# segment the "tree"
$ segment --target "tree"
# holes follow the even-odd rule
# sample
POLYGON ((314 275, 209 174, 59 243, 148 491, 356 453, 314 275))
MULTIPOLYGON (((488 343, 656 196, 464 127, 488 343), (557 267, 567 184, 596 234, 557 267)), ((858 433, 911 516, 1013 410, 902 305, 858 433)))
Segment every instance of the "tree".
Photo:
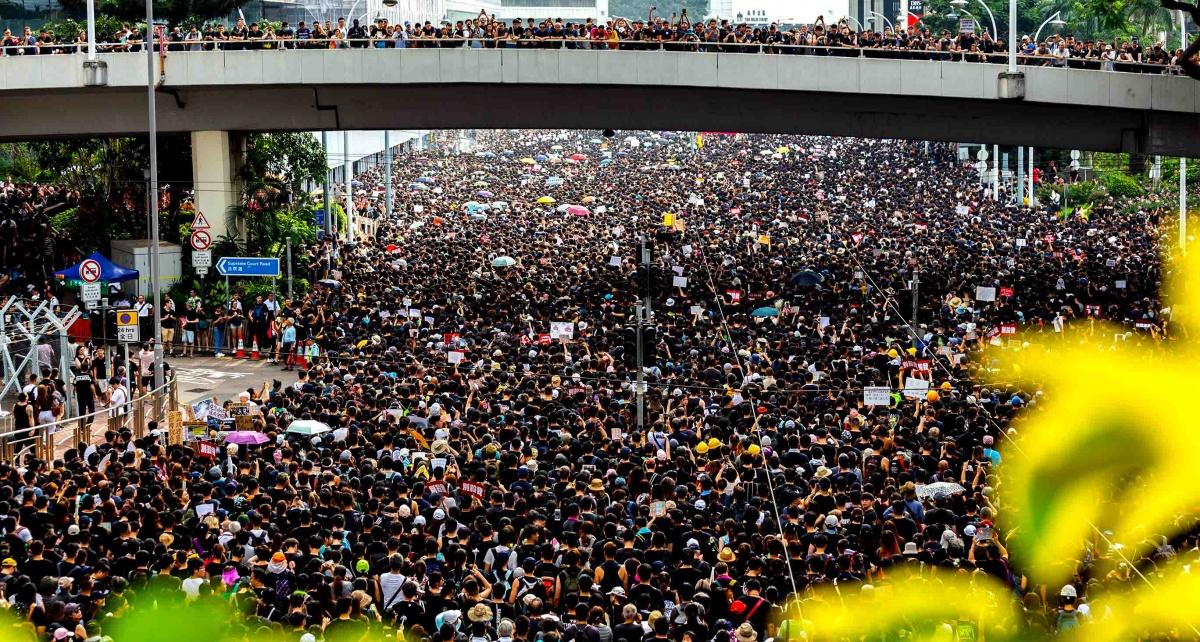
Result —
MULTIPOLYGON (((154 13, 156 21, 163 20, 173 25, 185 23, 192 20, 206 20, 224 18, 228 16, 244 3, 244 0, 154 0, 154 13)), ((141 0, 102 0, 98 4, 98 13, 121 21, 144 24, 145 14, 145 3, 141 0)), ((80 16, 86 7, 86 0, 61 0, 63 9, 73 15, 80 16)))

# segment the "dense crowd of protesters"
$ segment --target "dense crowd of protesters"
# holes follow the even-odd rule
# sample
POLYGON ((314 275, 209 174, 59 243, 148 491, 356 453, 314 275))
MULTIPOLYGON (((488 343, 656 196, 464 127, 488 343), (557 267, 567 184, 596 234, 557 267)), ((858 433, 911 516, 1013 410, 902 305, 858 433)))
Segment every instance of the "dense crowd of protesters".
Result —
MULTIPOLYGON (((857 592, 885 585, 899 570, 990 575, 1022 597, 1020 618, 1030 634, 1073 629, 1096 617, 1087 602, 1103 550, 1096 549, 1066 586, 1038 586, 1009 563, 994 480, 1014 416, 1039 401, 1040 391, 993 380, 976 348, 1089 331, 1088 316, 1126 325, 1120 340, 1149 345, 1172 335, 1159 298, 1158 213, 1111 201, 1085 219, 999 204, 949 146, 903 142, 760 136, 639 134, 607 139, 566 132, 480 132, 472 154, 437 145, 396 163, 394 213, 387 217, 381 171, 358 176, 355 209, 377 221, 376 237, 301 250, 313 290, 263 311, 264 330, 242 311, 244 331, 286 346, 279 359, 298 374, 221 402, 243 404, 265 443, 169 446, 155 424, 142 439, 122 430, 55 460, 0 463, 0 591, 10 611, 46 640, 102 638, 135 608, 139 592, 158 591, 157 603, 229 600, 247 617, 229 625, 249 640, 265 628, 302 642, 360 640, 368 633, 432 642, 792 642, 817 639, 802 610, 822 586, 857 592), (629 330, 647 282, 652 310, 645 346, 644 428, 638 426, 637 361, 629 330), (863 405, 865 386, 896 393, 886 405, 863 405), (288 431, 298 419, 324 423, 330 432, 288 431), (919 317, 911 327, 911 282, 919 275, 919 317), (639 272, 640 238, 646 238, 652 268, 639 272)), ((958 639, 985 639, 986 621, 958 620, 958 639)), ((1166 548, 1196 558, 1196 538, 1189 534, 1166 548)))
MULTIPOLYGON (((345 19, 278 24, 238 21, 231 27, 219 21, 202 26, 173 26, 161 36, 167 51, 351 48, 546 48, 651 50, 852 56, 861 55, 923 60, 962 60, 974 62, 1004 62, 1007 45, 996 33, 933 31, 921 23, 907 28, 873 30, 844 19, 828 26, 822 18, 812 24, 756 26, 713 19, 697 21, 649 16, 648 20, 566 21, 559 19, 513 19, 511 23, 483 15, 471 21, 390 24, 383 17, 370 24, 345 19)), ((1161 41, 1143 44, 1137 38, 1106 40, 1053 34, 1038 43, 1023 35, 1019 51, 1021 64, 1111 70, 1153 72, 1177 69, 1183 52, 1161 41)), ((6 29, 0 40, 0 54, 21 55, 76 52, 86 47, 86 32, 64 40, 46 29, 38 33, 27 27, 18 35, 6 29)), ((142 51, 145 34, 128 23, 115 32, 99 35, 98 49, 103 52, 142 51)))

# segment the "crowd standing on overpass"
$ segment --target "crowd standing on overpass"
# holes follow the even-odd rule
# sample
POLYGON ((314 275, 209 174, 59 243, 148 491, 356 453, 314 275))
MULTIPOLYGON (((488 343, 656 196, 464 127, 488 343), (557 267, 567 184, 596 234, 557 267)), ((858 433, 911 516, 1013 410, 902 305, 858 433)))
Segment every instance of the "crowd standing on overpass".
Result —
MULTIPOLYGON (((853 593, 885 586, 898 571, 992 576, 1023 597, 1019 620, 1029 633, 1070 630, 1104 617, 1087 604, 1096 569, 1083 563, 1066 586, 1037 586, 1010 565, 994 481, 1015 416, 1041 400, 1039 390, 993 379, 978 347, 1089 331, 1089 316, 1125 324, 1120 340, 1152 346, 1173 336, 1159 299, 1158 212, 1111 200, 1086 219, 998 203, 948 145, 774 136, 638 134, 607 139, 569 132, 481 132, 472 153, 439 144, 396 163, 394 212, 388 217, 381 171, 359 175, 353 199, 376 233, 352 245, 327 242, 300 252, 314 288, 265 315, 304 348, 282 358, 298 372, 240 396, 265 443, 169 446, 156 425, 142 438, 123 430, 55 459, 0 463, 0 591, 7 609, 45 640, 102 639, 129 613, 139 592, 157 591, 158 602, 232 601, 245 616, 229 626, 247 640, 274 629, 299 642, 360 640, 367 633, 418 642, 743 642, 817 640, 803 610, 829 586, 853 593), (652 312, 644 342, 644 428, 638 424, 637 349, 629 331, 647 282, 652 312), (889 389, 886 405, 863 405, 869 385, 889 389), (332 431, 289 430, 297 420, 322 423, 332 431), (919 277, 919 315, 913 320, 911 283, 919 277), (638 272, 645 237, 652 268, 638 272)), ((987 620, 955 622, 960 640, 992 637, 987 620)), ((1194 532, 1169 544, 1170 553, 1198 558, 1194 532)))
MULTIPOLYGON (((218 21, 199 26, 173 26, 163 32, 159 45, 167 51, 329 49, 360 48, 520 48, 653 50, 882 57, 921 60, 953 60, 1004 63, 1008 44, 996 33, 933 31, 921 23, 905 28, 869 29, 845 19, 827 25, 822 18, 811 24, 758 26, 715 19, 689 21, 685 14, 677 19, 650 16, 645 20, 610 20, 514 19, 509 23, 483 14, 470 21, 389 24, 383 17, 370 24, 345 19, 275 24, 240 20, 231 26, 218 21)), ((1142 44, 1137 38, 1107 40, 1053 34, 1036 43, 1027 34, 1020 39, 1020 64, 1156 73, 1177 72, 1183 51, 1162 41, 1142 44)), ((0 39, 0 55, 29 55, 79 52, 87 46, 85 31, 65 40, 46 30, 37 33, 27 27, 19 34, 6 29, 0 39)), ((141 52, 146 34, 128 23, 113 33, 97 34, 99 52, 141 52)))

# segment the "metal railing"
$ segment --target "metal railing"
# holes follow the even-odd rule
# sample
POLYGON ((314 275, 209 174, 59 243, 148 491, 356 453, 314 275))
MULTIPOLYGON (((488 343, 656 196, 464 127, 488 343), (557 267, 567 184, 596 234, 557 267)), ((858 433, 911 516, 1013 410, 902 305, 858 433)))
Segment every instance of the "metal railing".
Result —
POLYGON ((146 435, 146 425, 151 421, 167 421, 169 411, 178 408, 178 384, 174 379, 161 386, 126 402, 123 409, 108 408, 80 416, 17 430, 12 427, 12 415, 7 416, 0 426, 0 461, 15 462, 27 453, 32 452, 45 461, 51 461, 56 455, 64 434, 70 436, 74 447, 85 448, 93 443, 92 434, 93 424, 98 420, 105 420, 104 429, 118 431, 129 427, 135 439, 146 435))
MULTIPOLYGON (((298 50, 467 48, 472 49, 624 50, 793 55, 1006 64, 1008 52, 994 52, 950 50, 778 43, 724 43, 693 40, 603 40, 584 37, 484 38, 476 37, 414 38, 399 40, 388 38, 349 39, 345 38, 297 39, 276 37, 271 38, 168 41, 155 44, 155 51, 163 55, 187 52, 261 50, 287 51, 298 50)), ((1181 66, 1170 64, 1102 59, 1098 56, 1061 58, 1053 55, 1018 53, 1018 65, 1100 70, 1133 73, 1182 74, 1181 66)), ((87 43, 0 47, 0 57, 30 55, 81 55, 86 53, 87 43)), ((144 53, 143 42, 97 43, 99 53, 144 53)))

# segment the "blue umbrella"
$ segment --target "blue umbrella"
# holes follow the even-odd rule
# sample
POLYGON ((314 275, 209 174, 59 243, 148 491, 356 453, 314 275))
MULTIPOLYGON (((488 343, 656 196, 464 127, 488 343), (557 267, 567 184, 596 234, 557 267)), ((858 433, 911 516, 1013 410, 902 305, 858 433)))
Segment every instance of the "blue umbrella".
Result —
POLYGON ((592 138, 590 141, 591 144, 600 144, 602 143, 601 139, 597 138, 592 138))
POLYGON ((413 190, 422 191, 426 191, 429 189, 426 185, 419 183, 413 183, 408 185, 408 189, 413 190))
POLYGON ((618 157, 622 157, 627 156, 627 152, 623 151, 617 151, 616 154, 618 157))
POLYGON ((607 158, 604 159, 602 159, 599 163, 600 166, 606 166, 612 163, 611 159, 607 158))
POLYGON ((423 176, 416 179, 416 182, 421 183, 434 183, 433 177, 423 176))
POLYGON ((547 160, 548 158, 549 157, 544 154, 539 154, 534 157, 535 160, 539 162, 543 162, 547 160))
POLYGON ((481 190, 476 192, 476 196, 483 198, 490 198, 495 195, 491 192, 486 190, 481 190))
POLYGON ((778 316, 779 312, 775 307, 761 307, 754 310, 751 314, 754 317, 764 318, 767 317, 774 317, 778 316))

